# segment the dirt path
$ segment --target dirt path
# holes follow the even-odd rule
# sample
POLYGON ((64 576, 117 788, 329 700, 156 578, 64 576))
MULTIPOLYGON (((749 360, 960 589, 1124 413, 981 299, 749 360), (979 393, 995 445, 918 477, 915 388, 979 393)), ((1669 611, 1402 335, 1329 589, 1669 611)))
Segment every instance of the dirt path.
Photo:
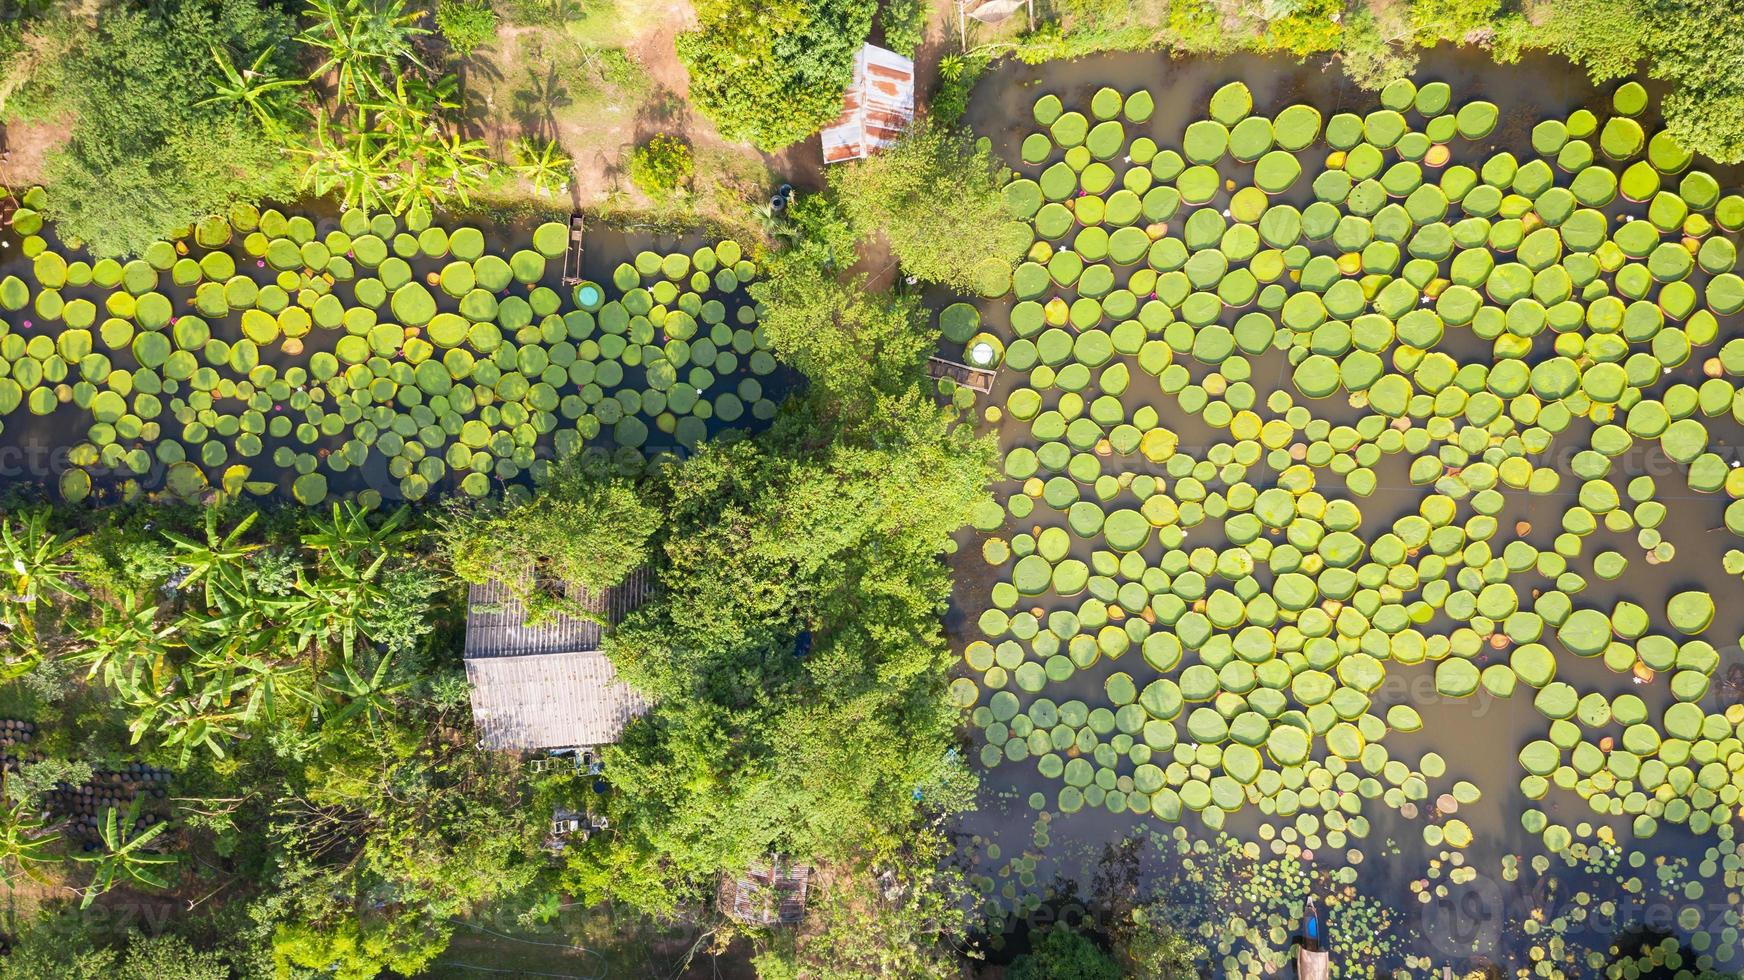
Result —
POLYGON ((21 122, 0 127, 0 184, 17 192, 41 181, 46 155, 66 140, 71 124, 65 120, 21 122))

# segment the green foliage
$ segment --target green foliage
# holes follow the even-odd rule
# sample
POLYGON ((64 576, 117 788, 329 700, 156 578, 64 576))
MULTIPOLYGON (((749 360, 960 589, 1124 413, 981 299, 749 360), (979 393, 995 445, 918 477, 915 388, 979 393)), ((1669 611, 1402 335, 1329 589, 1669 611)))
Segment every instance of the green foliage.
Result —
POLYGON ((950 53, 940 60, 938 81, 929 105, 930 116, 936 125, 955 125, 960 121, 967 108, 969 98, 975 85, 991 64, 986 55, 950 53))
POLYGON ((1064 925, 1056 925, 1045 932, 1037 942, 1033 943, 1031 951, 1015 959, 1005 973, 1008 980, 1119 980, 1122 972, 1113 959, 1088 937, 1064 925))
POLYGON ((537 495, 517 504, 485 503, 459 515, 443 531, 454 574, 468 583, 502 582, 526 608, 531 621, 540 621, 558 613, 586 618, 579 596, 568 595, 563 583, 574 583, 596 595, 617 584, 648 560, 648 541, 658 528, 660 513, 641 497, 635 484, 606 472, 591 456, 570 456, 537 495))
POLYGON ((440 31, 453 50, 463 58, 469 57, 475 49, 495 39, 498 18, 493 7, 485 0, 438 0, 436 7, 436 21, 440 31))
POLYGON ((770 152, 809 136, 841 113, 843 92, 851 78, 853 57, 868 35, 877 0, 707 0, 697 4, 698 29, 677 36, 677 54, 690 73, 690 98, 728 140, 746 140, 770 152))
POLYGON ((865 290, 863 278, 843 284, 830 269, 814 261, 807 250, 779 258, 771 264, 768 277, 751 285, 751 296, 767 310, 759 320, 779 358, 803 372, 815 386, 828 389, 834 399, 846 404, 863 404, 876 392, 897 390, 905 378, 911 378, 936 345, 938 338, 917 298, 872 293, 865 290))
POLYGON ((989 274, 1003 269, 1006 281, 1027 240, 1011 227, 999 190, 1005 174, 986 144, 975 144, 966 133, 919 119, 905 136, 879 155, 831 170, 831 186, 838 196, 842 210, 863 237, 882 235, 909 274, 965 291, 976 290, 989 274))
MULTIPOLYGON (((455 918, 530 885, 545 864, 537 845, 540 825, 516 758, 473 750, 466 704, 445 708, 414 700, 381 727, 353 725, 324 739, 286 786, 275 788, 270 830, 278 892, 262 912, 280 925, 271 941, 275 960, 320 969, 336 968, 340 976, 372 976, 383 968, 413 974, 444 948, 455 918), (380 895, 394 895, 394 909, 385 915, 375 907, 380 895)), ((262 779, 275 770, 262 768, 247 774, 262 779)))
POLYGON ((1545 47, 1585 68, 1596 83, 1618 78, 1633 72, 1644 55, 1643 40, 1648 32, 1638 0, 1560 0, 1549 8, 1549 17, 1540 29, 1545 47))
POLYGON ((187 940, 175 935, 148 936, 135 932, 127 934, 125 945, 119 950, 88 934, 78 917, 70 915, 37 925, 22 934, 5 960, 6 976, 18 980, 225 980, 232 975, 216 954, 195 950, 187 940))
POLYGON ((89 907, 96 898, 123 884, 141 888, 160 889, 169 887, 174 881, 174 868, 180 862, 176 855, 163 852, 151 845, 168 829, 168 823, 157 823, 137 832, 133 829, 140 814, 141 801, 137 798, 124 816, 114 806, 103 810, 99 827, 101 848, 73 855, 74 860, 92 864, 92 882, 84 889, 81 908, 89 907))
POLYGON ((1722 163, 1744 162, 1744 131, 1739 124, 1744 118, 1744 51, 1736 41, 1744 31, 1744 9, 1735 4, 1713 4, 1695 0, 1641 0, 1641 20, 1648 26, 1647 45, 1651 58, 1649 74, 1678 86, 1663 104, 1668 129, 1688 148, 1722 163))
POLYGON ((80 785, 90 780, 95 772, 89 762, 48 757, 35 762, 24 763, 4 779, 5 797, 27 804, 31 809, 40 809, 47 794, 53 790, 57 783, 80 785))
POLYGON ((1451 41, 1457 43, 1473 43, 1485 40, 1501 13, 1502 7, 1500 0, 1415 0, 1410 6, 1410 14, 1417 43, 1428 46, 1440 41, 1451 41))
POLYGON ((1278 15, 1267 20, 1258 44, 1262 50, 1286 51, 1301 57, 1337 49, 1341 30, 1340 25, 1345 6, 1340 0, 1298 0, 1294 2, 1278 4, 1278 15))
POLYGON ((290 148, 304 164, 299 187, 320 195, 338 194, 345 206, 403 214, 415 207, 441 206, 453 201, 467 204, 471 193, 483 185, 492 169, 482 140, 462 137, 456 79, 450 75, 431 82, 416 74, 405 74, 383 84, 389 91, 369 102, 360 103, 332 119, 318 110, 315 132, 308 144, 290 148))
MULTIPOLYGON (((51 103, 79 119, 69 142, 48 159, 45 184, 50 188, 48 218, 59 222, 62 235, 84 242, 96 256, 131 253, 206 213, 223 213, 232 202, 258 200, 284 193, 288 174, 279 151, 250 110, 233 104, 205 104, 189 96, 192 80, 209 75, 214 49, 259 53, 290 32, 284 16, 249 0, 171 0, 144 8, 108 8, 94 26, 70 23, 60 28, 74 33, 75 53, 45 66, 37 82, 51 93, 51 103)), ((261 65, 276 70, 286 63, 282 52, 261 65)))
POLYGON ((906 57, 911 57, 924 39, 928 8, 921 0, 885 0, 878 16, 883 33, 883 46, 906 57))
POLYGON ((1410 27, 1396 11, 1390 10, 1378 13, 1365 9, 1350 15, 1344 26, 1340 56, 1345 74, 1361 88, 1377 91, 1393 80, 1410 76, 1415 71, 1418 55, 1411 38, 1410 27))
POLYGON ((324 931, 302 923, 289 923, 280 926, 273 936, 273 957, 282 975, 291 975, 291 968, 296 967, 328 974, 339 980, 370 980, 389 970, 404 974, 415 974, 424 968, 446 945, 446 934, 399 936, 385 923, 367 931, 354 920, 346 919, 335 929, 324 931))
MULTIPOLYGON (((785 212, 789 227, 782 237, 794 241, 796 251, 803 251, 807 261, 840 270, 851 266, 858 257, 858 239, 852 226, 829 194, 799 194, 794 197, 785 212)), ((787 256, 778 256, 778 264, 787 261, 787 256)))
POLYGON ((632 183, 655 201, 667 200, 689 186, 694 170, 691 148, 687 143, 676 137, 664 133, 653 136, 647 143, 635 148, 631 155, 629 173, 632 183))
POLYGON ((536 193, 551 196, 561 194, 568 189, 573 173, 573 161, 556 139, 539 141, 531 137, 523 137, 516 145, 515 172, 532 185, 536 193))
POLYGON ((809 903, 807 928, 789 955, 796 975, 814 980, 940 980, 964 975, 959 949, 974 924, 967 910, 975 906, 975 893, 960 869, 944 859, 949 851, 941 834, 926 831, 918 835, 913 849, 900 854, 889 867, 874 869, 886 875, 882 881, 875 879, 872 870, 841 874, 809 903))
POLYGON ((113 589, 60 609, 63 631, 55 640, 61 657, 80 666, 126 707, 131 740, 173 749, 184 766, 197 748, 224 759, 246 733, 269 730, 305 746, 327 726, 355 720, 372 723, 391 708, 390 661, 430 630, 427 611, 439 581, 420 558, 409 557, 408 510, 381 520, 348 503, 311 518, 306 530, 285 543, 264 541, 253 528, 258 516, 217 506, 205 509, 199 530, 154 532, 151 541, 128 540, 115 530, 80 543, 81 576, 109 583, 113 589))
POLYGON ((862 411, 845 412, 822 385, 755 441, 713 442, 664 476, 655 493, 670 513, 656 564, 660 587, 610 638, 608 651, 624 677, 657 702, 606 754, 615 789, 609 804, 612 830, 572 857, 570 885, 589 898, 612 897, 654 912, 704 892, 722 869, 737 869, 771 851, 818 859, 891 854, 916 814, 915 787, 936 782, 957 721, 943 689, 949 654, 936 618, 950 589, 949 573, 936 556, 985 491, 991 448, 955 423, 954 413, 921 394, 879 395, 862 411), (795 637, 810 633, 811 650, 798 657, 795 637))
POLYGON ((425 16, 421 10, 409 9, 406 0, 307 0, 308 27, 295 40, 313 49, 322 60, 311 74, 311 79, 333 74, 340 100, 353 102, 391 94, 391 84, 412 67, 423 67, 414 47, 418 38, 431 32, 415 25, 425 16))
POLYGON ((1184 932, 1175 927, 1167 907, 1157 903, 1150 906, 1131 909, 1131 915, 1115 929, 1113 946, 1128 975, 1156 980, 1198 980, 1200 974, 1197 964, 1200 951, 1184 932))

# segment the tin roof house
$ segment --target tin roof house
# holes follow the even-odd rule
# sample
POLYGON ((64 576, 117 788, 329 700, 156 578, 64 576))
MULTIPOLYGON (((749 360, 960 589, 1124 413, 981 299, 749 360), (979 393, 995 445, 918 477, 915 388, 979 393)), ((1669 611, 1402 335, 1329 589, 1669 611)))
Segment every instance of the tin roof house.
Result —
POLYGON ((599 647, 604 634, 645 599, 651 586, 651 573, 643 568, 616 586, 595 595, 576 585, 567 586, 581 608, 595 618, 555 616, 537 625, 529 625, 524 607, 503 584, 493 582, 469 588, 464 660, 481 747, 495 750, 526 751, 593 747, 615 742, 625 725, 648 710, 648 701, 617 677, 614 667, 599 647))
POLYGON ((844 93, 843 115, 821 131, 824 162, 830 164, 865 158, 895 142, 909 126, 915 114, 915 80, 912 60, 871 44, 865 44, 855 57, 852 80, 844 93))

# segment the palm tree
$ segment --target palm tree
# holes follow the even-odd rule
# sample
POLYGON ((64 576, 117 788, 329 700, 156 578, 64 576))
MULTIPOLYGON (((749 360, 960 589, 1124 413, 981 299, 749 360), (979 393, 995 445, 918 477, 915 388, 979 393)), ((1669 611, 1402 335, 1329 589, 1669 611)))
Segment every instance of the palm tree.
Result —
POLYGON ((93 880, 84 890, 81 908, 89 907, 96 898, 124 882, 151 888, 167 888, 172 882, 167 870, 179 862, 174 854, 157 853, 149 849, 151 842, 167 830, 167 823, 157 823, 136 834, 130 832, 138 817, 141 802, 136 797, 123 820, 115 807, 104 809, 100 833, 103 849, 73 856, 75 860, 95 864, 93 880))
POLYGON ((425 67, 415 53, 414 39, 431 31, 414 25, 425 15, 420 10, 407 11, 405 0, 309 0, 307 12, 315 22, 295 39, 316 48, 326 56, 310 76, 311 81, 335 71, 340 101, 359 101, 368 92, 386 94, 384 75, 399 77, 398 62, 402 60, 420 68, 425 67))
POLYGON ((557 140, 553 139, 540 143, 531 137, 524 137, 517 143, 515 172, 533 184, 535 192, 549 196, 555 196, 567 190, 572 178, 573 161, 563 150, 557 140))
POLYGON ((292 102, 285 96, 305 83, 303 79, 277 78, 270 63, 277 46, 264 48, 248 68, 239 70, 234 64, 226 50, 213 45, 211 53, 220 75, 213 82, 215 95, 196 104, 200 106, 230 104, 248 109, 267 133, 276 136, 284 133, 287 127, 285 117, 291 112, 292 102))

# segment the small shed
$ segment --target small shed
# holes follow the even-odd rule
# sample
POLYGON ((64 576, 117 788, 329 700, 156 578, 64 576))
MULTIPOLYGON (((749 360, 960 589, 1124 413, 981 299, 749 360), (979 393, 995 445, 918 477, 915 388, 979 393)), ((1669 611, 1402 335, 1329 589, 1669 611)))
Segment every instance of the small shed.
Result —
POLYGON ((556 616, 536 625, 528 623, 525 608, 502 583, 492 582, 469 588, 464 660, 481 747, 494 750, 532 750, 591 747, 615 742, 625 725, 648 710, 648 702, 618 677, 611 662, 599 649, 604 633, 647 598, 652 575, 646 570, 639 570, 617 586, 594 595, 578 586, 568 586, 586 617, 556 616))
POLYGON ((803 920, 812 867, 792 864, 779 856, 765 862, 757 862, 740 875, 723 874, 717 894, 717 904, 722 913, 740 923, 756 926, 793 925, 803 920))
POLYGON ((1297 955, 1297 975, 1300 980, 1328 980, 1330 973, 1329 954, 1325 951, 1312 951, 1298 946, 1297 955))
POLYGON ((915 81, 913 60, 868 43, 856 54, 852 79, 844 94, 844 113, 821 132, 824 163, 831 164, 865 158, 895 142, 909 126, 915 114, 915 81))

